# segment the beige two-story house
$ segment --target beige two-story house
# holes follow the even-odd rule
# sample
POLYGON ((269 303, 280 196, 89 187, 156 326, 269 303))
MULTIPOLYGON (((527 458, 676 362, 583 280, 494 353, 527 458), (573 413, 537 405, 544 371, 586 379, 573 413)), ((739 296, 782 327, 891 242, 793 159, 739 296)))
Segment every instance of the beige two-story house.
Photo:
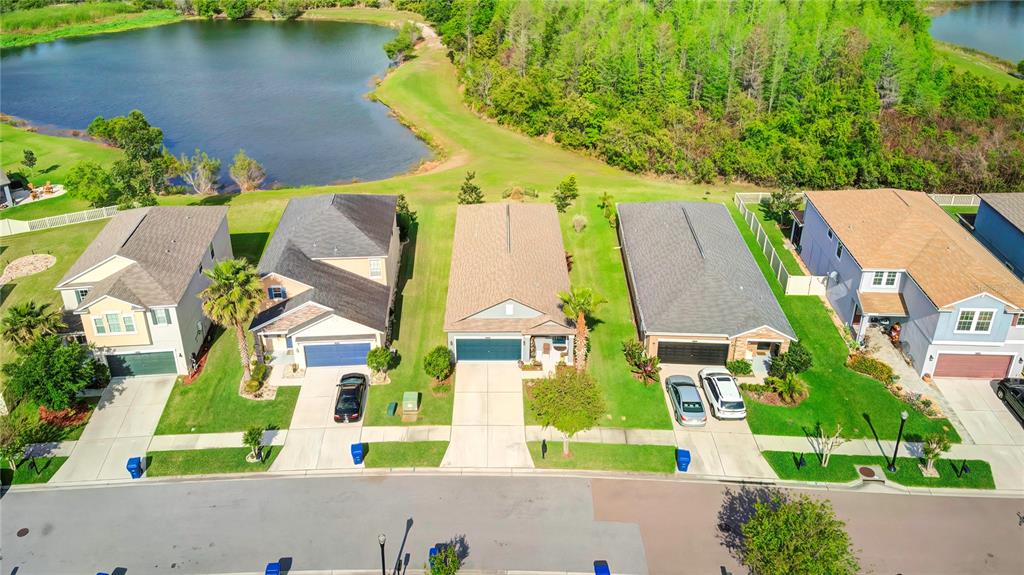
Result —
POLYGON ((386 345, 400 262, 401 246, 396 213, 397 196, 337 194, 291 199, 259 264, 267 301, 251 325, 259 356, 273 365, 293 365, 297 368, 364 365, 370 348, 386 345))
POLYGON ((178 207, 147 207, 123 211, 114 216, 66 273, 56 287, 61 294, 65 310, 80 318, 86 340, 107 363, 114 377, 163 374, 188 374, 210 326, 210 321, 203 315, 198 295, 210 282, 202 272, 216 261, 233 257, 226 220, 227 207, 182 206, 178 207))

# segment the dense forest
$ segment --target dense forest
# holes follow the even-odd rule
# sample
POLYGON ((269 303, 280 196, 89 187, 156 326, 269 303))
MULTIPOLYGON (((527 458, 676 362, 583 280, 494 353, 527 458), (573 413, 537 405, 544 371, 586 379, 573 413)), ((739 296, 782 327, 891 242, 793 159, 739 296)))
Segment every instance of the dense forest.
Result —
POLYGON ((418 10, 434 23, 460 70, 468 101, 488 114, 533 136, 550 136, 564 146, 592 152, 611 164, 633 171, 666 174, 707 182, 719 177, 799 189, 886 186, 953 193, 1024 191, 1024 86, 1001 89, 978 77, 954 72, 934 51, 922 5, 912 0, 595 0, 572 2, 557 0, 405 0, 400 7, 418 10))

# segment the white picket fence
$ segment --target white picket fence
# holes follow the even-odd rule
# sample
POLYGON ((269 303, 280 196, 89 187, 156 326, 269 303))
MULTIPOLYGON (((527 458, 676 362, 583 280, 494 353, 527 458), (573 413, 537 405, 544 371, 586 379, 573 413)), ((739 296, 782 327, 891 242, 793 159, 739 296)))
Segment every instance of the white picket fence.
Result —
POLYGON ((937 204, 941 206, 976 206, 980 205, 980 199, 977 195, 971 194, 929 194, 929 197, 937 204))
POLYGON ((6 219, 0 221, 0 237, 9 236, 35 231, 87 222, 111 217, 117 213, 119 208, 112 206, 64 214, 26 221, 6 219))

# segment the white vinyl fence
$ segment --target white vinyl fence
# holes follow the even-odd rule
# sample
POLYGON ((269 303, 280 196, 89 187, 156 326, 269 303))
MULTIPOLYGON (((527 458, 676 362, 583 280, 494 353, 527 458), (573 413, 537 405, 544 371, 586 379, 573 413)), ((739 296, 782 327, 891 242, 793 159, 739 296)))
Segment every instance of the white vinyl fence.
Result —
POLYGON ((70 225, 112 217, 118 211, 117 207, 112 206, 59 215, 27 221, 5 219, 0 221, 0 237, 70 225))
POLYGON ((980 199, 977 195, 971 194, 929 194, 929 197, 937 204, 941 206, 976 206, 980 205, 980 199))

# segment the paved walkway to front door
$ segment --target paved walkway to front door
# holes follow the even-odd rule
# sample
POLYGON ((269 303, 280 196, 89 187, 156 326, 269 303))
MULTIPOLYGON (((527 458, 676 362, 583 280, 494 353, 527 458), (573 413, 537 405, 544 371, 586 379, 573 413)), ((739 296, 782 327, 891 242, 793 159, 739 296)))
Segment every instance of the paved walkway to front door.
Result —
POLYGON ((450 443, 442 462, 441 467, 480 468, 533 468, 533 462, 526 445, 521 369, 513 362, 459 362, 456 367, 453 416, 450 443))

